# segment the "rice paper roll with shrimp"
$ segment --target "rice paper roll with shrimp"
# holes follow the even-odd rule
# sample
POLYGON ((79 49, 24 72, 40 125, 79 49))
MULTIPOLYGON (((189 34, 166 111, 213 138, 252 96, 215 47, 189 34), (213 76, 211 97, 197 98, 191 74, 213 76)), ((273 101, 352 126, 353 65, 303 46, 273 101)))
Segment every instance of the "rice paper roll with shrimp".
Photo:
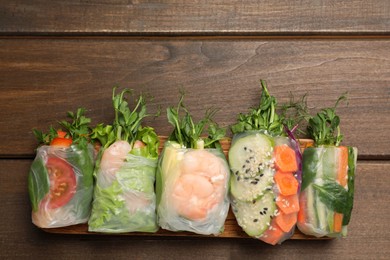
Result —
POLYGON ((217 235, 222 232, 229 208, 228 190, 229 170, 227 162, 219 144, 218 140, 224 137, 225 133, 224 129, 220 129, 211 119, 214 111, 208 111, 204 119, 195 124, 183 104, 181 99, 177 108, 167 108, 169 122, 175 126, 183 126, 175 129, 164 146, 162 154, 159 160, 156 182, 158 222, 163 229, 174 231, 189 231, 199 234, 208 235, 212 234, 217 235), (201 138, 202 131, 208 125, 209 134, 208 138, 201 138), (183 119, 179 119, 179 109, 183 109, 186 113, 183 119))
POLYGON ((259 108, 253 108, 249 114, 240 114, 238 121, 232 128, 234 135, 228 156, 231 173, 230 184, 230 192, 232 208, 238 223, 247 234, 252 237, 273 245, 281 243, 293 235, 299 209, 299 188, 301 180, 301 156, 299 145, 291 131, 284 125, 285 119, 276 113, 276 99, 268 93, 265 82, 261 81, 262 93, 259 108))
POLYGON ((115 120, 113 125, 98 125, 93 131, 92 137, 99 141, 102 146, 99 152, 95 174, 96 182, 91 216, 88 223, 90 232, 118 233, 139 231, 143 232, 156 232, 158 228, 155 209, 156 199, 154 190, 155 178, 158 156, 157 152, 159 141, 153 128, 140 126, 142 120, 146 115, 145 100, 143 96, 139 97, 136 107, 131 111, 124 96, 131 90, 125 89, 118 95, 114 95, 115 87, 113 93, 113 103, 115 111, 115 120))

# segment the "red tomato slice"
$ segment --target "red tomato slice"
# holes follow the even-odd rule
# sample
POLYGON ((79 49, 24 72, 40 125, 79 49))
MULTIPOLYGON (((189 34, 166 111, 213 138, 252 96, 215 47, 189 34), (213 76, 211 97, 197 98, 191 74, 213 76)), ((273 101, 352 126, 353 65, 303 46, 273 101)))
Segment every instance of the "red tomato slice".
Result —
POLYGON ((71 165, 64 160, 57 157, 49 157, 47 161, 46 166, 49 175, 50 185, 50 189, 49 193, 45 198, 43 203, 47 203, 47 207, 50 209, 58 208, 68 203, 72 198, 76 192, 76 178, 75 174, 71 165))

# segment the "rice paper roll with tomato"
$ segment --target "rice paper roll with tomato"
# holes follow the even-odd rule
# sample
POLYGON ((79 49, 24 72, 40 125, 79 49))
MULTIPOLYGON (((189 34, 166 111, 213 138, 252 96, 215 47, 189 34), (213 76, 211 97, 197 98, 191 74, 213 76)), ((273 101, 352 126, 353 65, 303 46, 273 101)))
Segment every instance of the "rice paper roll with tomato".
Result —
POLYGON ((38 148, 36 156, 33 162, 28 176, 29 192, 32 209, 32 222, 37 226, 41 228, 50 228, 63 227, 87 222, 90 215, 93 187, 94 154, 94 150, 92 145, 88 143, 87 137, 89 133, 88 125, 91 120, 83 116, 84 110, 80 108, 76 114, 69 112, 68 114, 73 120, 72 124, 62 120, 61 124, 66 130, 64 131, 60 130, 56 131, 52 127, 48 135, 34 129, 34 132, 39 141, 43 145, 38 148))
POLYGON ((340 120, 335 111, 337 104, 343 98, 341 97, 333 108, 324 109, 315 116, 309 119, 308 132, 310 136, 315 142, 315 147, 306 148, 303 154, 303 176, 302 191, 300 195, 300 203, 301 207, 298 218, 298 229, 305 234, 320 237, 326 236, 331 237, 343 237, 347 235, 347 227, 351 218, 353 205, 354 189, 354 184, 357 156, 357 148, 340 145, 342 138, 339 127, 340 120))
POLYGON ((228 191, 229 169, 218 140, 224 137, 225 131, 216 125, 211 118, 214 113, 209 111, 203 120, 195 124, 192 120, 191 116, 184 106, 181 99, 177 108, 167 108, 169 122, 176 127, 165 145, 159 161, 156 189, 158 200, 157 199, 158 223, 164 229, 175 231, 187 231, 207 235, 213 234, 218 236, 223 230, 229 207, 228 191), (206 138, 201 138, 200 136, 207 125, 210 135, 206 138), (180 108, 185 111, 185 116, 181 120, 179 113, 180 108))
POLYGON ((99 152, 95 175, 96 180, 92 212, 88 223, 90 232, 118 233, 129 232, 154 232, 158 230, 155 207, 156 199, 154 190, 158 153, 159 140, 152 127, 141 127, 141 120, 147 116, 144 96, 140 96, 134 109, 131 111, 124 95, 131 90, 125 89, 119 95, 115 95, 115 87, 113 93, 113 103, 115 111, 115 120, 113 125, 98 125, 93 131, 92 138, 98 140, 102 146, 99 152))
POLYGON ((264 81, 260 81, 263 89, 259 108, 254 108, 247 114, 240 114, 238 121, 232 128, 234 135, 229 152, 229 163, 231 172, 230 185, 230 192, 232 208, 238 223, 247 234, 252 237, 273 245, 281 243, 293 235, 299 209, 299 188, 301 181, 301 155, 298 143, 291 132, 283 126, 284 118, 276 113, 276 99, 269 94, 264 81))

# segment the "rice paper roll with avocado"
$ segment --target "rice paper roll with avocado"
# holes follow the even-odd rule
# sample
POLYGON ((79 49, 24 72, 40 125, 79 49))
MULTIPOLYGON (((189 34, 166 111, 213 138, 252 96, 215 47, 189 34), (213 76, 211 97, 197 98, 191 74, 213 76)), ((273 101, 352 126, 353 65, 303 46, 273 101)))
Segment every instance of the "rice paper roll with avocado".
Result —
POLYGON ((230 185, 230 190, 232 209, 239 225, 248 235, 273 245, 281 243, 293 235, 299 209, 299 188, 301 181, 301 155, 298 143, 291 132, 283 126, 284 118, 276 113, 276 99, 270 95, 264 81, 261 81, 262 93, 259 108, 254 108, 247 114, 240 114, 238 121, 232 128, 234 135, 229 152, 229 163, 231 172, 230 185))
POLYGON ((337 104, 344 97, 341 97, 333 108, 322 109, 317 115, 309 119, 308 130, 310 137, 314 139, 315 147, 306 148, 303 154, 303 176, 302 191, 300 195, 300 209, 297 225, 300 231, 305 234, 320 237, 326 236, 331 237, 343 237, 347 235, 347 228, 352 214, 354 191, 354 184, 357 156, 357 148, 340 145, 343 137, 340 133, 339 124, 340 120, 335 111, 337 104))
POLYGON ((169 122, 176 127, 165 145, 159 161, 156 184, 158 221, 162 228, 173 231, 187 231, 207 235, 211 234, 219 235, 223 230, 229 207, 228 190, 229 170, 225 156, 222 151, 218 140, 224 137, 225 131, 217 126, 211 119, 214 112, 208 111, 204 119, 195 125, 191 116, 182 103, 182 97, 177 108, 167 108, 169 122), (206 138, 199 137, 207 125, 210 135, 206 138), (179 116, 179 109, 183 109, 186 113, 182 120, 179 116))
POLYGON ((115 111, 115 120, 113 125, 98 125, 93 131, 92 138, 98 140, 102 146, 99 152, 95 175, 96 181, 92 211, 88 224, 91 232, 117 233, 130 232, 156 232, 158 228, 155 207, 156 199, 154 190, 156 169, 157 165, 159 140, 152 127, 141 127, 141 120, 147 116, 144 96, 140 96, 134 109, 130 110, 129 105, 125 99, 125 94, 130 92, 129 88, 124 90, 118 95, 115 95, 115 87, 113 93, 113 104, 115 111))

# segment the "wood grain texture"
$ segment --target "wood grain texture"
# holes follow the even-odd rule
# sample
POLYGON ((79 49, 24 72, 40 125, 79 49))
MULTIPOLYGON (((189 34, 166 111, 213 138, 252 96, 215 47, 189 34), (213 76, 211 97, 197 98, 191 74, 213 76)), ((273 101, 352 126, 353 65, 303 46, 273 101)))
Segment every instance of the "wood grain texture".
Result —
POLYGON ((99 122, 111 123, 113 119, 111 100, 112 87, 117 83, 122 87, 134 88, 136 93, 143 91, 154 96, 154 100, 149 103, 149 112, 156 112, 159 106, 163 108, 163 115, 155 119, 149 118, 144 122, 154 127, 159 135, 168 135, 172 129, 165 118, 165 107, 177 104, 180 87, 187 91, 185 102, 196 119, 200 119, 206 109, 212 106, 220 108, 215 120, 224 126, 234 123, 238 114, 258 104, 260 94, 259 79, 266 79, 271 93, 282 103, 288 101, 291 91, 296 97, 307 93, 309 105, 315 111, 325 106, 331 106, 342 93, 349 91, 349 106, 343 103, 337 108, 342 120, 341 124, 345 144, 359 147, 359 159, 390 159, 390 140, 385 130, 390 128, 390 58, 390 42, 385 40, 262 40, 208 39, 196 40, 151 38, 147 39, 117 38, 68 38, 6 39, 2 38, 0 44, 0 135, 3 139, 0 145, 0 157, 33 157, 36 144, 32 132, 32 128, 47 130, 49 125, 55 125, 57 121, 65 118, 67 111, 83 106, 95 124, 99 122))
POLYGON ((46 259, 66 259, 75 258, 80 259, 107 258, 126 259, 130 258, 139 259, 239 259, 245 258, 252 259, 279 259, 283 258, 296 259, 316 258, 323 259, 386 259, 390 252, 390 232, 388 228, 390 211, 387 205, 390 199, 388 189, 390 165, 388 162, 373 162, 359 161, 357 169, 355 204, 347 238, 327 241, 293 240, 287 241, 280 246, 273 247, 253 239, 236 239, 208 237, 193 238, 189 237, 157 237, 149 236, 141 237, 93 235, 66 235, 50 234, 38 229, 31 224, 30 209, 27 190, 27 176, 32 160, 6 160, 2 159, 0 163, 0 203, 1 207, 0 212, 0 257, 5 259, 21 257, 28 258, 44 257, 46 259), (374 209, 368 207, 375 205, 374 209))
POLYGON ((157 1, 133 0, 102 0, 98 1, 78 0, 56 1, 41 0, 37 1, 19 0, 10 1, 0 0, 0 34, 23 34, 27 35, 36 34, 103 34, 107 35, 118 34, 154 35, 211 34, 227 35, 248 34, 254 35, 331 34, 385 34, 390 32, 390 3, 386 0, 375 0, 327 1, 294 0, 290 1, 257 1, 253 0, 245 1, 205 1, 201 0, 191 1, 171 0, 157 1))

